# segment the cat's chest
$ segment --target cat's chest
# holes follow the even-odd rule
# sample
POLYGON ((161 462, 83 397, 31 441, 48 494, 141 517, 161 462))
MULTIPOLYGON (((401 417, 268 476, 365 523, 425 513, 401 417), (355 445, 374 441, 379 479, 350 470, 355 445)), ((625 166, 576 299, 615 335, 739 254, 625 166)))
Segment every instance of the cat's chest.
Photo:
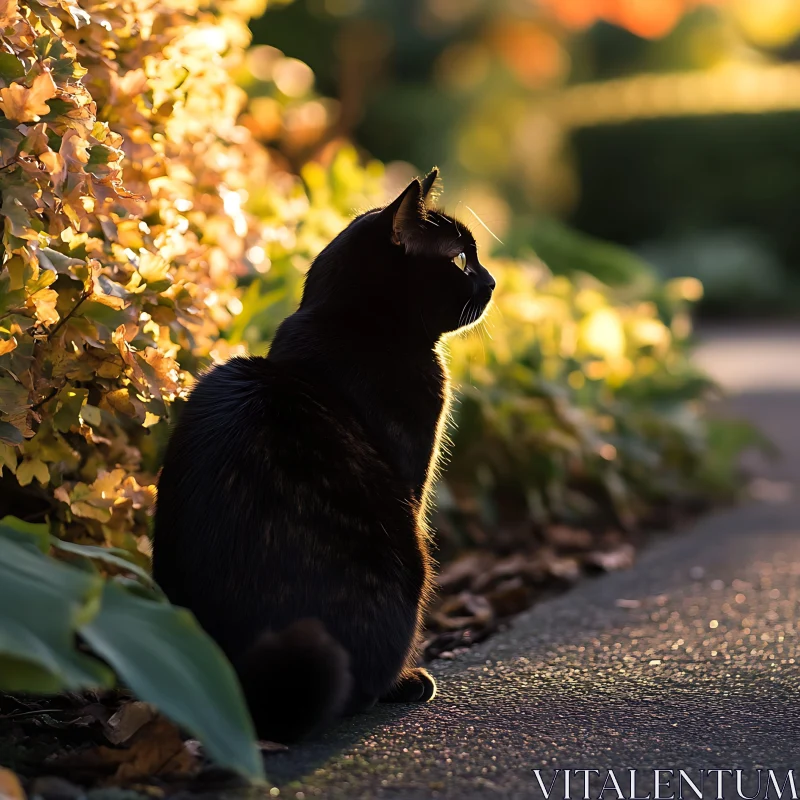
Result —
POLYGON ((429 372, 422 372, 409 378, 400 385, 386 386, 380 407, 373 419, 379 434, 389 447, 394 457, 395 462, 415 485, 424 481, 435 443, 440 418, 444 410, 447 391, 444 376, 429 372))
POLYGON ((410 370, 387 381, 383 387, 382 408, 388 419, 396 429, 397 434, 401 434, 400 428, 405 428, 406 435, 433 436, 440 416, 443 410, 446 387, 444 372, 432 367, 425 369, 410 370))

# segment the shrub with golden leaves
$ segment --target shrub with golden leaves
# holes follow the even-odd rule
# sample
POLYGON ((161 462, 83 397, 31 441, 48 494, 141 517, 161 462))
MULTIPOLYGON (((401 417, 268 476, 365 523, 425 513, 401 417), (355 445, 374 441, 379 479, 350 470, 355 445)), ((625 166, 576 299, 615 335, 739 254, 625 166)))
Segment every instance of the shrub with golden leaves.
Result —
POLYGON ((154 498, 155 463, 142 464, 149 430, 164 423, 169 402, 187 391, 193 372, 223 353, 218 333, 238 310, 237 277, 249 268, 246 253, 268 253, 269 243, 291 238, 292 213, 282 213, 298 187, 284 176, 271 177, 268 155, 236 121, 245 96, 230 79, 230 67, 238 63, 249 40, 245 14, 263 11, 264 0, 213 3, 188 0, 65 0, 0 0, 0 215, 3 225, 0 282, 0 468, 3 472, 1 514, 14 513, 34 519, 49 515, 64 537, 146 549, 147 512, 154 498), (246 184, 255 177, 277 212, 258 221, 243 211, 246 184))

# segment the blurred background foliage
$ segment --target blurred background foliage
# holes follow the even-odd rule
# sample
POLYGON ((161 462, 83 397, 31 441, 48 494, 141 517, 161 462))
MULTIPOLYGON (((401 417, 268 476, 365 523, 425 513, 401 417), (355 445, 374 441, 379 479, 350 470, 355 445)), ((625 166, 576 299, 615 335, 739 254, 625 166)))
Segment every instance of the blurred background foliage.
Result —
MULTIPOLYGON (((283 92, 264 89, 265 66, 275 47, 312 68, 317 93, 333 100, 291 101, 293 124, 302 130, 302 149, 288 149, 290 159, 303 156, 335 135, 351 138, 384 162, 408 162, 422 169, 435 162, 444 168, 449 194, 477 211, 517 257, 539 246, 538 227, 530 224, 530 215, 555 217, 584 232, 638 251, 667 276, 692 275, 706 284, 703 314, 762 314, 768 309, 790 313, 797 307, 800 252, 795 222, 800 212, 800 162, 796 132, 800 102, 800 7, 795 0, 419 0, 401 4, 380 0, 299 0, 275 4, 251 25, 257 47, 249 60, 255 80, 244 82, 257 111, 283 92)), ((258 134, 275 143, 277 134, 262 127, 258 134)))

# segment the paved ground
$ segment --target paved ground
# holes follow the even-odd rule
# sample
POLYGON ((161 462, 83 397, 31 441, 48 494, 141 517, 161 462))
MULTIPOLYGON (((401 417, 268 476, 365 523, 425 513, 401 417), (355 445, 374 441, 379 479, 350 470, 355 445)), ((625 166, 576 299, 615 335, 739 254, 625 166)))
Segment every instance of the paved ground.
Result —
MULTIPOLYGON (((379 798, 474 797, 543 798, 531 770, 574 769, 620 770, 685 769, 696 779, 698 768, 797 769, 800 790, 800 656, 798 637, 800 590, 800 342, 800 333, 777 333, 787 360, 772 361, 772 370, 762 367, 773 349, 769 337, 715 336, 699 355, 724 383, 741 392, 728 405, 756 420, 782 444, 789 457, 780 465, 757 465, 769 479, 761 493, 772 500, 708 517, 690 530, 665 538, 644 552, 634 570, 587 581, 568 594, 530 610, 508 630, 456 660, 433 666, 442 690, 434 702, 426 706, 381 707, 370 714, 344 723, 321 740, 268 759, 267 768, 282 797, 379 798), (739 357, 744 342, 747 362, 760 365, 759 381, 750 381, 739 357)), ((571 797, 583 797, 582 779, 573 779, 571 797)), ((727 777, 723 797, 737 798, 735 786, 727 777)), ((652 777, 646 777, 640 795, 653 791, 652 777)), ((744 793, 754 795, 755 784, 745 783, 744 793)), ((718 796, 710 783, 703 797, 718 796)), ((564 797, 562 782, 552 796, 564 797)))

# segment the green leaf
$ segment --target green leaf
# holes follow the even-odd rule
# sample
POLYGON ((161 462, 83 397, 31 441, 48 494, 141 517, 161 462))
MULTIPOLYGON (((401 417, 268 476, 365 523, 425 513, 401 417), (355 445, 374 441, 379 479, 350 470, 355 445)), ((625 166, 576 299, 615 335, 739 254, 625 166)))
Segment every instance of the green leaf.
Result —
POLYGON ((37 250, 37 255, 42 266, 60 273, 70 274, 69 267, 85 265, 85 261, 81 259, 71 257, 49 247, 45 247, 37 250))
POLYGON ((26 522, 13 516, 5 516, 0 521, 0 535, 24 545, 34 545, 41 553, 47 553, 50 546, 50 539, 49 526, 43 523, 39 524, 26 522))
POLYGON ((53 547, 63 552, 78 556, 92 561, 97 560, 129 572, 137 577, 148 588, 156 591, 159 597, 163 597, 163 594, 153 579, 143 568, 129 560, 126 551, 120 548, 108 548, 90 545, 82 545, 64 541, 56 537, 48 538, 48 545, 52 543, 53 547))
POLYGON ((26 408, 30 405, 28 389, 20 383, 11 378, 0 378, 0 412, 7 414, 26 408))
POLYGON ((102 421, 102 415, 99 408, 90 404, 85 404, 81 411, 81 416, 84 421, 93 427, 99 427, 102 421))
POLYGON ((117 310, 96 301, 87 301, 80 308, 79 315, 105 326, 110 331, 114 331, 120 325, 124 323, 128 316, 125 311, 117 310))
POLYGON ((116 150, 105 145, 99 144, 90 148, 88 152, 89 156, 87 167, 98 165, 104 165, 109 163, 117 154, 116 150))
POLYGON ((13 122, 8 120, 4 117, 0 117, 0 150, 3 154, 4 159, 9 158, 15 153, 18 146, 24 139, 23 134, 17 130, 13 122))
POLYGON ((59 431, 63 433, 69 432, 72 427, 79 425, 79 416, 83 405, 88 395, 88 389, 77 389, 67 388, 60 393, 58 409, 53 417, 54 427, 59 431))
POLYGON ((253 779, 263 778, 262 765, 251 721, 234 671, 217 645, 204 633, 191 613, 184 609, 134 596, 112 581, 105 585, 100 613, 80 631, 95 651, 114 667, 120 677, 138 697, 156 705, 161 711, 202 741, 211 756, 219 763, 253 779))
POLYGON ((103 582, 100 576, 73 568, 48 558, 33 547, 22 544, 8 536, 9 526, 1 526, 0 531, 0 691, 48 692, 113 685, 113 675, 105 666, 95 659, 78 652, 75 647, 75 635, 78 628, 96 614, 103 582))
MULTIPOLYGON (((9 692, 21 691, 39 694, 57 694, 65 688, 60 677, 43 666, 26 658, 19 658, 0 652, 0 674, 2 678, 0 684, 9 692)), ((25 641, 27 633, 24 629, 18 632, 21 641, 25 641)), ((28 644, 32 651, 38 646, 38 642, 30 640, 28 644)))
POLYGON ((14 54, 5 52, 0 52, 0 76, 7 84, 24 76, 25 72, 24 65, 14 54))
POLYGON ((23 436, 20 430, 8 422, 0 421, 0 441, 15 445, 21 444, 23 440, 23 436))
POLYGON ((126 300, 132 297, 132 293, 128 291, 120 284, 112 280, 105 275, 101 274, 97 276, 97 281, 101 288, 104 294, 114 296, 126 300))

